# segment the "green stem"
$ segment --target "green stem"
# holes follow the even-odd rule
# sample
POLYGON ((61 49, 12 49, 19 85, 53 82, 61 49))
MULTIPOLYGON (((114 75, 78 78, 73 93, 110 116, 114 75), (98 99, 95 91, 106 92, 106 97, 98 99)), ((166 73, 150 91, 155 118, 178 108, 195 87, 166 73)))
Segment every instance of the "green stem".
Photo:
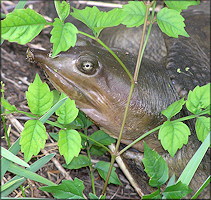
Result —
POLYGON ((140 68, 141 60, 141 53, 143 49, 144 37, 146 29, 147 19, 149 11, 149 9, 151 6, 152 5, 148 6, 147 4, 146 9, 146 11, 144 25, 142 36, 142 38, 140 46, 139 53, 138 57, 135 71, 133 81, 135 81, 131 83, 131 87, 127 102, 124 114, 124 116, 120 132, 115 149, 114 154, 112 156, 110 165, 109 170, 107 175, 106 180, 104 184, 103 190, 101 195, 103 196, 105 193, 108 184, 109 176, 110 178, 112 168, 115 161, 115 159, 118 153, 118 151, 122 136, 125 124, 128 111, 130 102, 132 95, 134 89, 135 83, 137 80, 139 69, 136 68, 140 68))
POLYGON ((131 74, 123 63, 113 51, 98 38, 96 38, 93 36, 83 32, 79 31, 77 32, 88 37, 96 41, 100 44, 107 50, 111 53, 114 58, 118 61, 128 75, 131 80, 131 83, 135 83, 134 82, 133 78, 131 74))
POLYGON ((1 111, 1 115, 4 128, 7 141, 9 149, 11 146, 8 133, 5 121, 5 118, 3 114, 2 113, 2 109, 1 111))
MULTIPOLYGON (((92 185, 93 194, 96 194, 95 189, 94 178, 93 169, 92 165, 89 165, 90 172, 92 185)), ((90 147, 88 138, 87 139, 87 146, 86 144, 87 148, 85 149, 87 149, 87 153, 90 164, 91 162, 90 147)), ((87 135, 87 125, 85 122, 85 127, 86 127, 84 131, 85 135, 88 137, 87 135)))
POLYGON ((140 46, 138 56, 135 70, 134 75, 134 81, 137 82, 137 80, 141 64, 142 58, 143 53, 141 52, 144 52, 144 48, 143 47, 145 34, 146 30, 148 15, 149 11, 150 5, 148 6, 147 4, 146 6, 146 10, 144 23, 142 35, 140 46))
MULTIPOLYGON (((91 176, 92 188, 94 196, 96 194, 95 190, 94 177, 92 164, 90 167, 89 165, 91 176)), ((87 148, 87 154, 90 161, 91 163, 91 158, 89 148, 87 148)))

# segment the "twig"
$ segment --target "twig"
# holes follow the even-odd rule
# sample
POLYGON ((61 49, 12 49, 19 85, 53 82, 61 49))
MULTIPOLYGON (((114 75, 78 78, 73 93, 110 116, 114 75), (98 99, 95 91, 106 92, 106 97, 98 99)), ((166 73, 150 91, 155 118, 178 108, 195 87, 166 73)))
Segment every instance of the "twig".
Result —
MULTIPOLYGON (((131 174, 128 170, 124 162, 120 156, 118 156, 117 158, 116 156, 116 161, 118 164, 120 168, 129 181, 130 183, 139 195, 140 196, 142 196, 140 197, 144 196, 144 194, 136 182, 133 178, 131 174)), ((115 146, 116 145, 112 144, 110 145, 109 146, 110 149, 113 153, 115 150, 115 146)))
POLYGON ((8 78, 6 78, 4 73, 0 74, 2 75, 2 79, 3 79, 13 84, 18 88, 21 89, 22 86, 19 85, 14 81, 8 78))
POLYGON ((94 1, 72 1, 72 3, 79 4, 83 4, 93 6, 107 7, 114 8, 122 8, 122 5, 121 4, 109 3, 94 1))

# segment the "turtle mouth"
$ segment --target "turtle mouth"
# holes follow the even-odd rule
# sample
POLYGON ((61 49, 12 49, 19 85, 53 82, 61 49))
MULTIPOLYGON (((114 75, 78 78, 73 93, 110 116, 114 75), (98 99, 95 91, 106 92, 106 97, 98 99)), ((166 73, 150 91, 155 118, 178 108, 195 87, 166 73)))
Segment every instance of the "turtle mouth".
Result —
POLYGON ((68 89, 71 89, 72 92, 74 92, 74 94, 81 97, 83 95, 84 99, 85 97, 85 95, 84 95, 82 90, 72 81, 71 80, 66 78, 65 76, 53 69, 47 65, 46 64, 38 63, 40 65, 49 81, 50 81, 57 90, 62 91, 65 93, 66 93, 65 90, 60 87, 59 84, 60 83, 67 86, 68 84, 68 89), (58 81, 53 81, 56 80, 58 81))

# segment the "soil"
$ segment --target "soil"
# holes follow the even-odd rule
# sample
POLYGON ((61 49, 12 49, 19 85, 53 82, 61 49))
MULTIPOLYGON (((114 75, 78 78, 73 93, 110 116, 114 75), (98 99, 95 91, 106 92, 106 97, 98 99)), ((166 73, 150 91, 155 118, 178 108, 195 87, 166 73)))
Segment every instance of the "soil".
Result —
MULTIPOLYGON (((44 74, 40 68, 34 64, 28 63, 26 60, 26 51, 28 47, 49 49, 53 46, 50 43, 50 28, 46 28, 34 39, 29 43, 25 45, 20 45, 16 43, 11 43, 5 40, 1 48, 1 80, 5 83, 4 91, 5 99, 7 99, 9 103, 16 106, 18 110, 30 112, 27 104, 25 92, 28 90, 29 85, 34 79, 37 72, 43 81, 45 81, 50 85, 44 74)), ((65 169, 66 173, 65 176, 54 162, 50 161, 36 173, 43 177, 44 177, 57 184, 61 184, 62 180, 68 179, 68 175, 73 179, 76 177, 83 181, 85 188, 84 193, 87 198, 89 193, 92 193, 91 180, 89 168, 83 168, 76 170, 71 170, 65 169)), ((138 199, 140 198, 116 164, 117 169, 116 171, 122 184, 121 186, 110 184, 107 189, 106 198, 111 199, 113 198, 118 199, 138 199)), ((44 186, 44 185, 28 179, 22 185, 24 188, 29 187, 25 191, 26 197, 41 198, 54 198, 51 194, 39 190, 39 187, 44 186)), ((34 1, 26 5, 34 9, 39 13, 46 15, 46 10, 49 10, 50 15, 52 14, 50 8, 53 7, 53 1, 47 2, 42 2, 34 1)), ((46 149, 47 153, 56 153, 55 158, 61 165, 65 163, 64 157, 60 155, 58 151, 57 143, 50 138, 46 141, 46 149)), ((9 137, 11 145, 20 137, 20 132, 15 126, 11 120, 6 115, 6 124, 7 128, 11 126, 10 134, 9 137)), ((99 196, 101 194, 104 182, 97 172, 95 170, 94 174, 96 190, 96 194, 99 196)), ((15 119, 19 121, 22 126, 29 118, 22 114, 16 114, 11 114, 15 119)), ((3 126, 1 122, 1 143, 4 148, 8 149, 8 144, 4 136, 5 134, 3 126)), ((93 157, 93 163, 102 160, 109 162, 111 157, 107 154, 100 157, 93 157)), ((12 192, 8 197, 24 197, 19 187, 12 192)), ((7 171, 2 181, 2 185, 11 179, 15 175, 7 171)), ((37 156, 33 157, 29 163, 30 164, 44 156, 46 152, 41 151, 37 156)), ((5 9, 10 13, 16 5, 12 5, 4 4, 5 9)), ((58 130, 47 125, 47 132, 58 132, 58 130)), ((93 132, 98 129, 96 125, 93 125, 88 132, 93 132)), ((23 160, 24 156, 20 151, 17 155, 23 160)), ((86 151, 82 151, 82 155, 86 155, 86 151)), ((79 3, 73 6, 80 7, 79 3)))

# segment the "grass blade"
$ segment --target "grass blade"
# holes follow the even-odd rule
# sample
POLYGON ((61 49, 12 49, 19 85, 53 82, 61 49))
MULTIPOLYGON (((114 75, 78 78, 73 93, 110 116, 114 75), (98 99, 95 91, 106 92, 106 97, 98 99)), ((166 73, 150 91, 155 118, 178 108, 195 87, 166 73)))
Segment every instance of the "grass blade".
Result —
MULTIPOLYGON (((51 155, 47 155, 37 161, 30 166, 30 168, 25 169, 31 171, 33 172, 36 172, 38 170, 42 167, 48 162, 56 155, 54 154, 49 154, 51 155)), ((21 181, 16 183, 9 188, 4 191, 1 193, 1 197, 5 197, 7 196, 22 184, 26 179, 27 178, 23 178, 23 180, 21 181)), ((6 183, 8 183, 12 181, 17 180, 23 177, 19 176, 16 176, 11 179, 11 180, 6 183)))
POLYGON ((17 174, 26 178, 29 178, 30 180, 34 180, 34 181, 42 183, 49 186, 56 186, 56 184, 41 176, 33 172, 23 168, 12 163, 11 163, 8 169, 11 173, 17 174))
POLYGON ((7 189, 16 183, 24 179, 25 178, 21 178, 8 182, 5 184, 1 186, 1 192, 7 189))
POLYGON ((180 181, 185 184, 189 185, 190 182, 198 167, 206 152, 210 145, 210 133, 209 133, 206 138, 197 151, 191 159, 185 168, 177 181, 178 182, 180 181))
POLYGON ((66 97, 64 98, 58 102, 44 115, 39 119, 42 123, 45 123, 52 114, 65 102, 68 98, 66 97))
MULTIPOLYGON (((1 180, 8 169, 8 168, 10 164, 12 162, 4 158, 2 158, 1 161, 1 180)), ((15 155, 19 152, 21 148, 19 144, 20 139, 21 138, 17 139, 15 143, 9 148, 9 151, 15 155)))
POLYGON ((2 147, 1 148, 1 155, 5 158, 15 163, 25 167, 30 167, 27 163, 16 156, 8 150, 2 147))
POLYGON ((203 190, 210 182, 210 176, 209 176, 198 190, 191 199, 196 199, 198 196, 203 190))
POLYGON ((19 1, 15 9, 23 9, 25 6, 27 2, 27 0, 22 0, 20 1, 19 1))

